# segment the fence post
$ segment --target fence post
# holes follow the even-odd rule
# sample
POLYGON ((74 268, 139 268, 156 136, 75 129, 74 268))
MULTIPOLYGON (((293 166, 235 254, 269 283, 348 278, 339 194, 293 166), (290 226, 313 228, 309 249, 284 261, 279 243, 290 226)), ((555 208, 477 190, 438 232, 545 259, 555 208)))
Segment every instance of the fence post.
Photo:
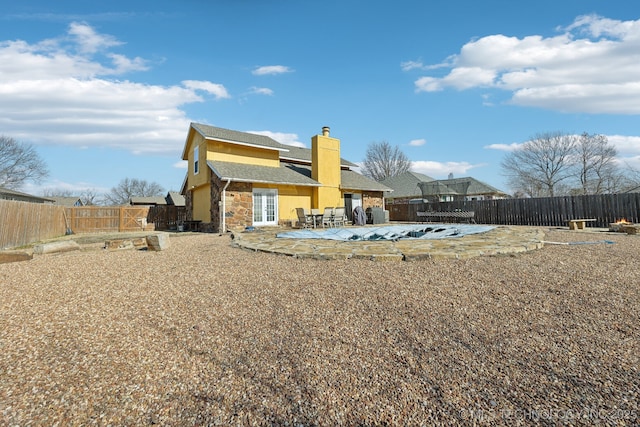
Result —
POLYGON ((119 233, 124 231, 123 217, 124 219, 124 208, 122 205, 119 209, 118 228, 119 233))

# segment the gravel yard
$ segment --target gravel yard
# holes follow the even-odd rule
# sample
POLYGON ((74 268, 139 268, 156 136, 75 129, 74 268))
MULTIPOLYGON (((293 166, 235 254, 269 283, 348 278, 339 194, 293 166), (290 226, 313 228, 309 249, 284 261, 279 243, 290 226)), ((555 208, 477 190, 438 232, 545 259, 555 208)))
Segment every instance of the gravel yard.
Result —
POLYGON ((505 424, 638 425, 640 421, 640 236, 546 230, 546 240, 555 242, 611 240, 613 244, 547 245, 541 250, 509 256, 412 262, 324 261, 231 249, 229 237, 215 234, 172 235, 170 248, 164 251, 105 251, 99 243, 84 244, 81 251, 35 256, 33 260, 0 265, 0 425, 8 425, 352 425, 485 425, 505 424))

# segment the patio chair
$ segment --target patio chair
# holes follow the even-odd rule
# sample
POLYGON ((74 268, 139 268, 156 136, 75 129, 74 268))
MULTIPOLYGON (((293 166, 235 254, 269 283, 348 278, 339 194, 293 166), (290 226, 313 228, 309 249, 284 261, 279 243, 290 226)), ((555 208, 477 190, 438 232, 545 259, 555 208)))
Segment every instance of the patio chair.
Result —
POLYGON ((346 209, 343 207, 336 207, 334 211, 334 217, 333 222, 334 226, 339 227, 341 227, 345 225, 346 209))
POLYGON ((323 229, 326 226, 331 227, 333 226, 334 210, 332 207, 328 207, 324 209, 324 211, 322 219, 322 225, 323 229))
POLYGON ((313 221, 313 217, 309 215, 306 213, 304 208, 296 208, 296 211, 298 219, 298 226, 301 228, 306 228, 313 227, 314 223, 313 221))

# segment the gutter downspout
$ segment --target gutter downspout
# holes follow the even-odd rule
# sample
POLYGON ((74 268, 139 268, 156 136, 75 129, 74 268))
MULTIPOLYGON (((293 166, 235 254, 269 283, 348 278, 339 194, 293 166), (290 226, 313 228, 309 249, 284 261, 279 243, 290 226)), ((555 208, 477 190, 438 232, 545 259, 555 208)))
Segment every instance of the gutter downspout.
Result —
POLYGON ((232 181, 229 179, 225 185, 222 191, 222 200, 221 221, 220 236, 225 233, 226 229, 226 190, 232 181))

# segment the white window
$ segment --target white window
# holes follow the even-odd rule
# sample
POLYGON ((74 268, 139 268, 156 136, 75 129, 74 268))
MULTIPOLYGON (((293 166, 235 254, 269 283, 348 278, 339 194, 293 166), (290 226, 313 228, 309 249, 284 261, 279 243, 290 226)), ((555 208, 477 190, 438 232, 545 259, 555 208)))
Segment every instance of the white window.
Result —
POLYGON ((199 172, 199 146, 197 146, 194 148, 193 165, 193 171, 194 175, 197 175, 199 172))
POLYGON ((257 188, 253 190, 253 225, 257 226, 272 225, 277 225, 278 221, 278 207, 277 203, 278 199, 278 194, 277 189, 261 189, 257 188))

